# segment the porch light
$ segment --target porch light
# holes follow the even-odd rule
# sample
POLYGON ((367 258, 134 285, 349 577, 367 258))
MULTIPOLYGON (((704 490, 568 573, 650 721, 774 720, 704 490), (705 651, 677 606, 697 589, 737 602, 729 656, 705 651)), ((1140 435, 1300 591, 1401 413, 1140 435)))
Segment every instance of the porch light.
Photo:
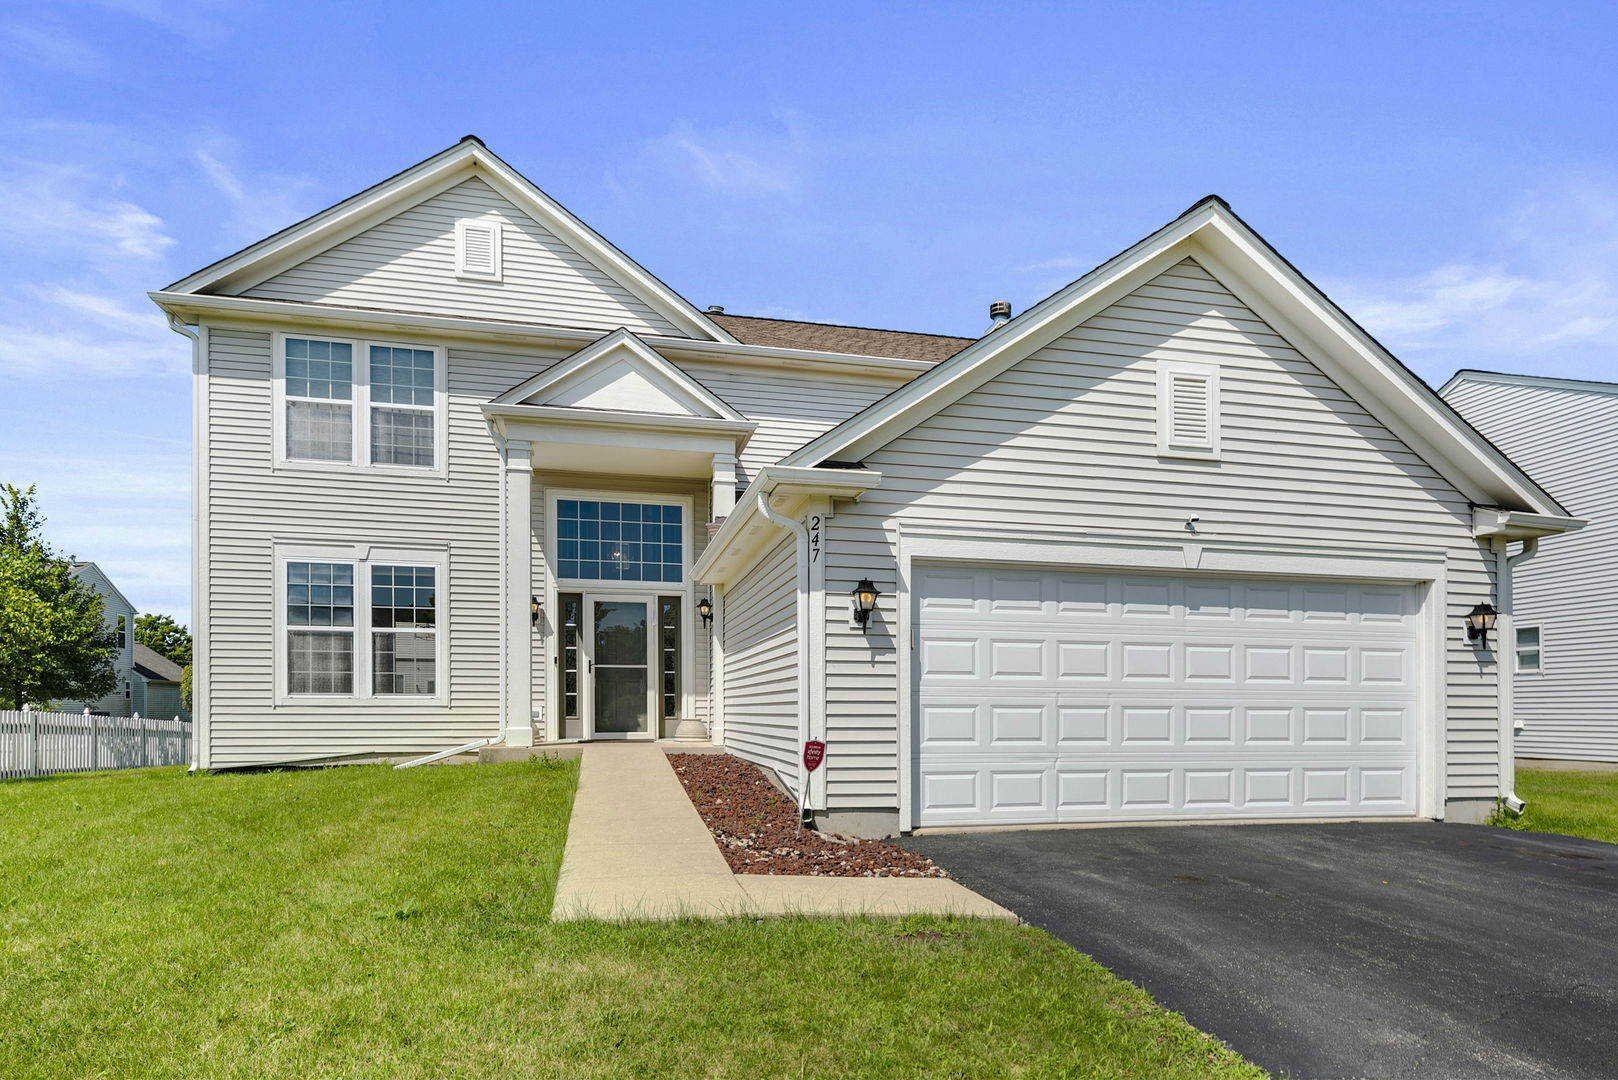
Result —
POLYGON ((530 601, 531 625, 537 625, 539 621, 542 608, 540 600, 537 595, 531 594, 530 601))
POLYGON ((1498 614, 1497 610, 1486 601, 1476 605, 1466 616, 1468 641, 1479 641, 1479 648, 1488 649, 1488 633, 1495 625, 1498 614))
POLYGON ((704 597, 698 600, 696 607, 698 614, 702 619, 705 626, 711 623, 713 616, 713 605, 710 597, 704 597))
POLYGON ((863 633, 866 631, 871 614, 875 608, 877 599, 881 593, 869 578, 864 578, 850 591, 853 598, 853 616, 863 633))

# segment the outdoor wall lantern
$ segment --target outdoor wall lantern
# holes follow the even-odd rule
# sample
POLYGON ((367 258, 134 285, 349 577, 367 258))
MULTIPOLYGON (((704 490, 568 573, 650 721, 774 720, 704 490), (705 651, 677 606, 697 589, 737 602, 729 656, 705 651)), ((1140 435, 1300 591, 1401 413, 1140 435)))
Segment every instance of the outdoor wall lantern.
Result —
POLYGON ((871 614, 875 608, 877 599, 880 594, 878 589, 869 578, 864 578, 850 591, 853 598, 853 618, 865 634, 871 614))
POLYGON ((696 603, 697 611, 703 622, 704 626, 710 625, 713 617, 713 605, 710 597, 703 597, 696 603))
POLYGON ((541 602, 537 595, 531 594, 530 601, 531 625, 537 625, 539 621, 541 612, 541 602))
POLYGON ((1466 616, 1468 641, 1478 642, 1478 648, 1488 649, 1488 634, 1495 624, 1499 612, 1491 605, 1485 602, 1476 605, 1466 616))

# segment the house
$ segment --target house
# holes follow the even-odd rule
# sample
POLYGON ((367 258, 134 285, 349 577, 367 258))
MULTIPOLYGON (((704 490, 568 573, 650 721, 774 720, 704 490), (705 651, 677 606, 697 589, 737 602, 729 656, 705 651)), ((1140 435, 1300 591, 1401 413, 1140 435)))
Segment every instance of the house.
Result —
POLYGON ((99 699, 53 703, 55 708, 78 713, 88 708, 91 712, 114 716, 131 716, 136 711, 135 692, 141 678, 136 671, 133 640, 136 610, 98 566, 92 562, 74 562, 70 574, 102 596, 104 622, 115 637, 117 651, 113 664, 117 680, 113 690, 99 699))
POLYGON ((1584 530, 1548 543, 1519 564, 1511 590, 1517 617, 1506 654, 1513 667, 1517 753, 1525 757, 1618 762, 1618 383, 1576 380, 1461 370, 1440 390, 1441 395, 1496 446, 1534 473, 1563 503, 1589 522, 1584 530))
POLYGON ((182 691, 184 672, 180 665, 138 641, 133 647, 133 706, 138 715, 163 719, 177 718, 183 721, 191 721, 190 710, 184 705, 182 691))
POLYGON ((756 318, 693 306, 471 138, 151 295, 194 353, 197 763, 205 769, 438 750, 483 737, 510 744, 667 737, 700 721, 717 744, 772 769, 830 827, 875 835, 930 825, 1345 816, 1481 818, 1512 785, 1513 759, 1493 639, 1468 636, 1510 574, 1510 545, 1579 524, 1303 277, 1213 196, 1066 287, 976 339, 756 318), (825 764, 805 779, 799 753, 808 739, 827 743, 825 764))

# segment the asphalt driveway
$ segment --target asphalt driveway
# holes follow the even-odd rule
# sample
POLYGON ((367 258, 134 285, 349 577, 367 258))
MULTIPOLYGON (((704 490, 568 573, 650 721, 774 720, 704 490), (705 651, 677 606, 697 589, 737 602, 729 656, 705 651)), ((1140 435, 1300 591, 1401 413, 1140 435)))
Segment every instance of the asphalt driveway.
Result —
POLYGON ((963 882, 1152 992, 1164 1004, 1273 1072, 1300 1077, 1618 1077, 1618 845, 1460 824, 1276 825, 989 831, 910 837, 899 842, 932 857, 963 882))

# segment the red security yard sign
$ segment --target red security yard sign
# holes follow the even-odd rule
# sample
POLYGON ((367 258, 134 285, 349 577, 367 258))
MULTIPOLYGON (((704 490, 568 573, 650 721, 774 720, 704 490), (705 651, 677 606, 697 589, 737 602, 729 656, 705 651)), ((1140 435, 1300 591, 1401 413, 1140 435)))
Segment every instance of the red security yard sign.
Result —
POLYGON ((803 753, 803 763, 809 772, 815 771, 823 761, 826 749, 826 745, 823 741, 811 740, 805 743, 803 753))

